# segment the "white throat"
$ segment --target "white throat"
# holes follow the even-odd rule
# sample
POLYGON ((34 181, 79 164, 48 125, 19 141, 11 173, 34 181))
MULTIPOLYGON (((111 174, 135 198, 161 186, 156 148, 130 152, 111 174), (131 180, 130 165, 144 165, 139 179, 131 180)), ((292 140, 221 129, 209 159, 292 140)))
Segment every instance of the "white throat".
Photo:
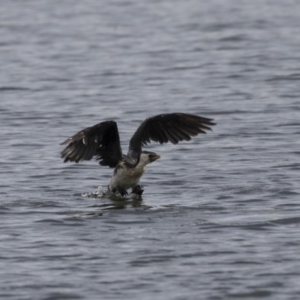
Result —
POLYGON ((115 188, 120 187, 126 189, 126 190, 134 187, 138 184, 140 179, 144 173, 146 169, 146 165, 150 162, 141 157, 140 161, 136 167, 132 168, 127 167, 124 163, 122 163, 116 168, 114 173, 111 179, 110 185, 110 190, 112 190, 115 188))
POLYGON ((141 153, 140 158, 140 160, 137 166, 138 167, 143 167, 150 163, 149 159, 149 155, 144 153, 141 153))

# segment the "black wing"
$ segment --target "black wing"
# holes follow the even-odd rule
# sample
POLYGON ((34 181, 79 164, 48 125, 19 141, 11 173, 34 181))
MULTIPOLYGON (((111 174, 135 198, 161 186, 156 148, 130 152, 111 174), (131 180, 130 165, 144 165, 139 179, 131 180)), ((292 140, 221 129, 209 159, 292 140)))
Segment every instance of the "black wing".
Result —
POLYGON ((84 129, 80 131, 73 136, 64 141, 61 145, 67 144, 67 146, 61 153, 61 157, 64 158, 64 162, 72 161, 77 163, 84 160, 91 160, 95 155, 97 160, 100 160, 100 164, 104 166, 115 167, 122 159, 122 153, 117 125, 117 123, 113 121, 106 121, 84 129))
POLYGON ((189 141, 193 135, 195 136, 201 133, 205 134, 207 130, 211 130, 210 126, 215 125, 212 119, 201 117, 195 115, 180 113, 172 113, 170 114, 163 114, 151 117, 142 122, 130 140, 129 150, 128 155, 134 159, 138 159, 139 155, 142 150, 142 146, 147 144, 153 141, 161 143, 160 144, 169 142, 176 144, 180 141, 184 140, 189 141))

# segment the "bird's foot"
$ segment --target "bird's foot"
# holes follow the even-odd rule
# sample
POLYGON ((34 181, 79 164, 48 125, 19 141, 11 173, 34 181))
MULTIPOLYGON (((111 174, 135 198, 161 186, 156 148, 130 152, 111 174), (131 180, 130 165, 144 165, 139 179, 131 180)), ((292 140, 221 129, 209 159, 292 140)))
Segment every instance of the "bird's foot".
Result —
POLYGON ((140 196, 142 195, 144 191, 143 186, 139 185, 137 185, 132 189, 132 193, 136 194, 140 196))
POLYGON ((125 196, 129 195, 128 194, 128 191, 127 193, 126 189, 119 187, 115 188, 111 191, 114 193, 119 192, 123 198, 124 195, 125 196))

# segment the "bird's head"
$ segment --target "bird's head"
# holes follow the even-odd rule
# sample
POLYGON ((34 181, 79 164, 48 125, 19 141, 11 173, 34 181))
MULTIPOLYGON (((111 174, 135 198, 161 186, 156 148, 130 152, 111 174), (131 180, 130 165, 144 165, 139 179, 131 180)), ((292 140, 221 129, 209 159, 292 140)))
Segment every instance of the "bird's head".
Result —
POLYGON ((142 151, 141 155, 140 156, 140 162, 144 163, 145 165, 153 162, 160 158, 160 156, 153 152, 146 151, 142 151))

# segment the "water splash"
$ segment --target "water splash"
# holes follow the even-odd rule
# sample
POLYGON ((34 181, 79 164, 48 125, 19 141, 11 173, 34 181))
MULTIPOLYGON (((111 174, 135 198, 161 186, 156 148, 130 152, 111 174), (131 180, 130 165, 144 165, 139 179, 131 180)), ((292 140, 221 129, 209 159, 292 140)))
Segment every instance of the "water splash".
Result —
POLYGON ((109 190, 107 186, 99 186, 95 191, 87 193, 81 193, 82 197, 89 198, 108 198, 110 197, 112 193, 109 190))
POLYGON ((87 198, 94 198, 109 199, 113 201, 135 200, 143 201, 142 200, 142 196, 141 196, 134 194, 128 194, 127 196, 123 196, 118 192, 114 193, 109 190, 108 186, 99 186, 95 191, 87 193, 82 193, 81 196, 87 198))

